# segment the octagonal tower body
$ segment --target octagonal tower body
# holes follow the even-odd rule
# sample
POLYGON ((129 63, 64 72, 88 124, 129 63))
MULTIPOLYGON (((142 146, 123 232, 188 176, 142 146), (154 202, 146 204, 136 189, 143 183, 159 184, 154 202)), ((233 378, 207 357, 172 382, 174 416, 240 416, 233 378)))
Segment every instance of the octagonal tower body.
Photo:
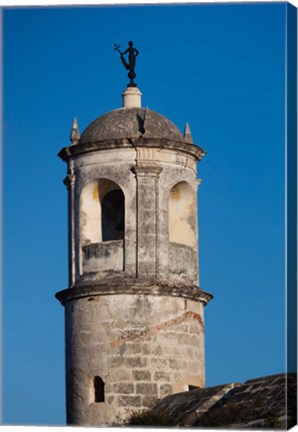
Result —
POLYGON ((80 138, 77 129, 73 129, 73 145, 62 149, 59 155, 68 165, 68 175, 65 181, 68 188, 69 210, 69 288, 56 294, 65 308, 66 347, 67 424, 84 425, 108 425, 121 424, 136 410, 152 406, 156 400, 170 394, 204 386, 205 376, 204 351, 204 307, 212 296, 198 288, 198 269, 197 193, 196 164, 204 155, 204 151, 192 143, 190 133, 182 135, 175 125, 161 115, 141 106, 141 92, 136 88, 128 88, 123 95, 123 107, 103 115, 90 124, 80 138))

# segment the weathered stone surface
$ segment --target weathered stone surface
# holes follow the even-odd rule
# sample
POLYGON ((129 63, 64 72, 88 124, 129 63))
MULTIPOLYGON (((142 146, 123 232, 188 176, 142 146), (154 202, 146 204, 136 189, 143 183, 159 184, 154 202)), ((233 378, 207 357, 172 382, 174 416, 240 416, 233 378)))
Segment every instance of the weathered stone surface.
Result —
POLYGON ((142 350, 141 345, 140 343, 129 343, 129 342, 123 346, 123 349, 122 354, 126 356, 137 354, 140 354, 142 350))
POLYGON ((182 331, 180 332, 187 333, 189 331, 188 328, 188 324, 180 324, 182 325, 178 325, 176 328, 176 331, 178 332, 182 331))
POLYGON ((161 355, 162 351, 162 347, 151 342, 151 344, 143 344, 142 349, 143 354, 147 354, 147 355, 151 354, 156 355, 161 355))
POLYGON ((167 359, 165 358, 159 358, 161 357, 153 358, 155 357, 149 359, 149 361, 150 367, 156 369, 162 369, 166 368, 167 364, 167 359))
POLYGON ((186 369, 187 367, 187 362, 183 360, 174 359, 170 359, 169 362, 171 368, 174 369, 179 369, 177 370, 186 369))
POLYGON ((133 376, 134 380, 139 381, 150 381, 151 379, 151 375, 150 371, 146 370, 137 370, 133 371, 133 376))
POLYGON ((122 366, 123 364, 123 358, 122 360, 120 356, 116 357, 110 357, 109 359, 109 363, 111 367, 115 367, 122 366))
POLYGON ((197 191, 196 164, 205 154, 202 149, 185 139, 175 125, 161 115, 147 109, 135 107, 115 110, 95 120, 71 146, 62 150, 58 155, 69 164, 66 182, 69 196, 69 288, 55 295, 65 307, 66 329, 67 422, 77 425, 112 425, 123 422, 136 408, 150 406, 160 397, 170 392, 182 391, 192 385, 204 385, 204 323, 203 308, 213 296, 199 289, 197 229, 197 191), (195 373, 192 364, 196 364, 195 373))
POLYGON ((199 425, 203 423, 220 421, 224 427, 227 422, 230 427, 237 428, 267 428, 266 427, 286 429, 296 424, 297 416, 297 374, 282 374, 270 376, 249 380, 230 391, 226 398, 220 400, 203 416, 196 421, 195 425, 199 425))
POLYGON ((187 349, 194 349, 188 342, 194 336, 187 332, 191 323, 196 322, 198 339, 203 338, 201 318, 197 313, 185 310, 185 306, 191 309, 191 301, 180 297, 137 294, 131 295, 119 294, 117 295, 99 295, 91 302, 87 296, 66 302, 67 340, 68 396, 69 411, 77 410, 75 417, 71 417, 75 424, 87 424, 87 418, 95 424, 110 424, 126 417, 136 406, 147 406, 149 399, 145 403, 142 398, 146 396, 157 398, 161 397, 171 388, 173 393, 182 391, 190 386, 204 385, 204 359, 196 358, 186 356, 187 349), (95 376, 101 377, 105 386, 106 399, 104 403, 95 403, 93 380, 95 376), (120 396, 140 396, 140 399, 121 399, 121 410, 118 404, 120 396), (117 413, 114 418, 110 411, 117 413), (135 405, 129 405, 130 400, 135 405))
POLYGON ((170 268, 170 272, 174 277, 178 279, 195 280, 197 274, 196 270, 197 264, 197 255, 195 250, 190 247, 183 245, 172 243, 171 242, 169 250, 170 264, 171 262, 170 268), (193 270, 190 273, 190 267, 193 270))
POLYGON ((128 369, 123 369, 123 364, 121 361, 121 364, 122 368, 115 369, 111 369, 109 374, 112 382, 119 381, 131 381, 132 383, 132 371, 128 369))
POLYGON ((168 150, 173 150, 175 163, 183 168, 192 166, 192 163, 187 159, 190 154, 195 162, 199 161, 204 157, 206 153, 200 146, 185 142, 180 140, 164 138, 147 138, 143 136, 138 138, 128 138, 112 139, 86 143, 83 144, 79 142, 77 145, 63 148, 59 153, 58 156, 65 161, 68 162, 70 158, 83 155, 97 151, 112 150, 123 150, 135 148, 158 149, 164 148, 168 150))
POLYGON ((159 382, 161 382, 166 381, 166 382, 170 381, 170 376, 166 373, 163 371, 156 371, 154 374, 154 381, 159 382))
POLYGON ((149 138, 162 138, 179 140, 183 141, 182 135, 178 128, 166 118, 160 114, 146 108, 127 108, 117 109, 101 116, 90 124, 81 135, 80 143, 84 144, 92 142, 103 141, 114 139, 129 138, 139 138, 142 136, 149 138))
POLYGON ((143 367, 147 366, 147 359, 146 357, 142 357, 138 356, 140 357, 131 357, 125 358, 125 365, 130 368, 136 368, 143 367))
POLYGON ((220 399, 229 392, 231 388, 238 384, 233 384, 218 386, 207 388, 201 388, 170 395, 157 402, 157 403, 152 409, 152 411, 169 414, 174 419, 181 424, 191 426, 195 422, 198 417, 193 418, 193 413, 202 413, 206 411, 220 399))
POLYGON ((134 385, 130 383, 129 384, 125 383, 117 383, 113 385, 113 392, 115 393, 126 394, 130 394, 134 392, 134 385))
POLYGON ((141 397, 139 396, 120 396, 117 401, 117 405, 118 403, 121 408, 121 406, 126 407, 141 407, 141 397))
MULTIPOLYGON (((64 305, 67 301, 79 298, 86 297, 91 300, 94 300, 96 296, 120 294, 144 294, 160 296, 170 296, 183 298, 201 302, 206 305, 213 297, 212 295, 199 289, 198 287, 180 282, 173 283, 151 278, 142 279, 126 278, 121 278, 117 277, 107 281, 96 280, 92 281, 82 281, 72 288, 61 291, 56 294, 56 298, 64 305)), ((187 310, 191 306, 193 302, 190 302, 187 306, 187 310)))
POLYGON ((293 373, 268 376, 246 381, 244 384, 234 383, 212 387, 196 389, 168 396, 157 402, 151 411, 167 414, 181 426, 188 426, 208 428, 232 428, 236 429, 249 428, 274 428, 287 429, 297 423, 297 375, 293 373))
POLYGON ((136 391, 138 394, 149 395, 158 396, 158 391, 157 384, 149 383, 137 383, 136 386, 136 391))
POLYGON ((123 271, 123 240, 115 240, 113 241, 108 241, 100 243, 89 244, 82 247, 83 253, 83 270, 85 274, 97 272, 100 273, 104 268, 105 277, 115 277, 115 272, 119 272, 123 271))

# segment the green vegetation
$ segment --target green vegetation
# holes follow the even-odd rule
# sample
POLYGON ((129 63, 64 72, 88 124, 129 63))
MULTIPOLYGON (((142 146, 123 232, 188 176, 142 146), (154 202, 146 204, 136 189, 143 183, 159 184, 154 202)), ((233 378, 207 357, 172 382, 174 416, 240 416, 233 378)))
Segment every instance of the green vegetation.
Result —
POLYGON ((148 410, 141 410, 131 415, 131 416, 128 420, 127 426, 132 426, 176 426, 179 424, 168 415, 164 413, 155 412, 148 410))

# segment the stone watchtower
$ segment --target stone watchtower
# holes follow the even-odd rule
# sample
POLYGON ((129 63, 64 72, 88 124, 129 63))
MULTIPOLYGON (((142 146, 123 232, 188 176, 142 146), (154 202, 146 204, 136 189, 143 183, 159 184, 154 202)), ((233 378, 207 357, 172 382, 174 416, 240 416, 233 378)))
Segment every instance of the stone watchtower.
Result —
POLYGON ((62 149, 59 155, 68 165, 68 175, 65 181, 68 189, 69 235, 69 288, 55 294, 65 307, 66 345, 67 424, 84 425, 110 425, 122 423, 133 411, 152 406, 156 400, 170 394, 204 386, 205 375, 204 352, 204 307, 212 296, 198 288, 198 256, 197 193, 196 164, 204 155, 204 150, 193 144, 188 124, 183 137, 175 125, 161 115, 141 106, 141 93, 137 87, 128 87, 123 94, 123 107, 107 113, 93 121, 80 136, 75 119, 71 136, 72 145, 62 149))

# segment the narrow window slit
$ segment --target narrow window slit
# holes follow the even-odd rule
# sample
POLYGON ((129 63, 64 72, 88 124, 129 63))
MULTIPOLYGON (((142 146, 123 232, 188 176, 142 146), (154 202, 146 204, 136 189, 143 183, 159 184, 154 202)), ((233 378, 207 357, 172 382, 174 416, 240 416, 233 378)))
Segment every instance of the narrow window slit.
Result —
POLYGON ((199 389, 200 387, 192 385, 188 385, 188 391, 195 390, 195 389, 199 389))
POLYGON ((95 376, 94 381, 94 399, 95 403, 105 402, 104 388, 105 384, 100 376, 95 376))

